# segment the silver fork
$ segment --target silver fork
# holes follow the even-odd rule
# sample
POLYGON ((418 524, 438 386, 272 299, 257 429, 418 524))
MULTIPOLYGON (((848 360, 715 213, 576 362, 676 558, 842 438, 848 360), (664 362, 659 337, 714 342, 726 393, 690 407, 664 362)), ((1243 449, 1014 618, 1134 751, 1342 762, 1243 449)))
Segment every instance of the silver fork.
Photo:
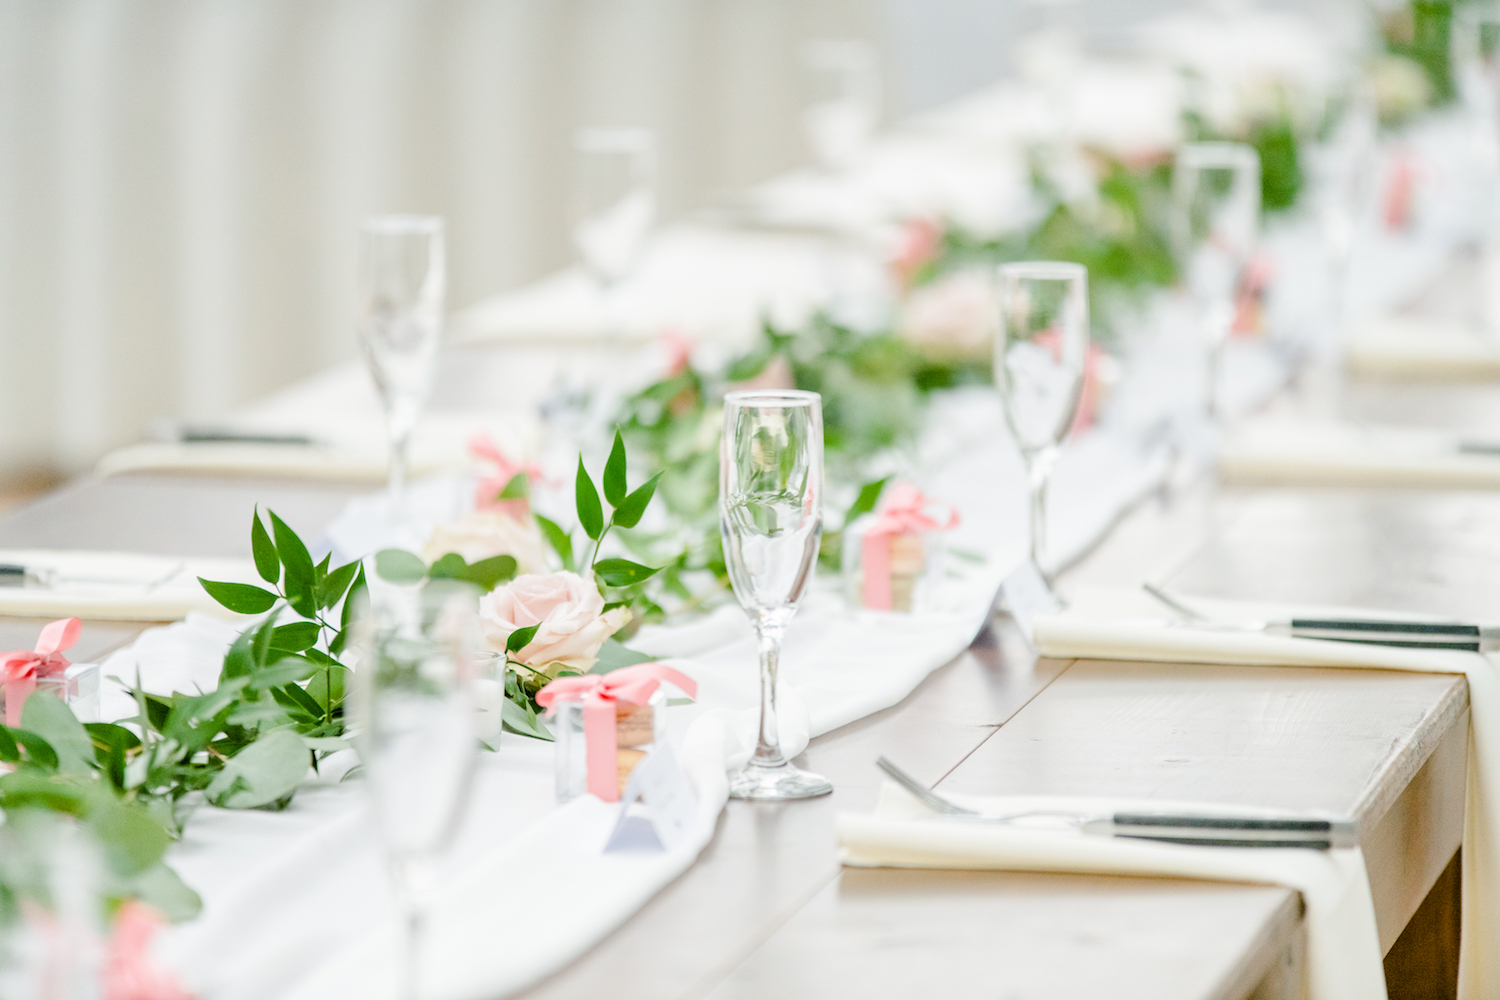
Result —
POLYGON ((1358 827, 1353 820, 1298 817, 1241 817, 1206 814, 1121 813, 1092 815, 1066 810, 1037 810, 999 815, 981 813, 958 804, 928 788, 882 755, 876 762, 878 767, 922 802, 942 816, 964 821, 1004 823, 1031 817, 1056 817, 1088 834, 1198 846, 1332 849, 1358 845, 1358 827))

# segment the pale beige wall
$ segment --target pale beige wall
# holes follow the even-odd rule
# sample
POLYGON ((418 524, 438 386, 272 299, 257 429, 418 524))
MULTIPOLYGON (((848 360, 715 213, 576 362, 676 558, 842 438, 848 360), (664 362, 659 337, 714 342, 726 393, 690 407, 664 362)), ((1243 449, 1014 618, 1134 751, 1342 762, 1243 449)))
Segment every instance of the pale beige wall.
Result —
POLYGON ((571 256, 563 221, 570 131, 582 124, 646 124, 661 134, 664 205, 669 215, 784 169, 805 158, 795 118, 802 99, 798 54, 803 38, 836 35, 881 36, 883 20, 877 0, 0 0, 0 474, 36 464, 84 469, 107 447, 135 438, 146 419, 166 415, 209 417, 350 354, 353 236, 363 215, 396 210, 443 213, 450 221, 451 301, 457 306, 544 273, 571 256))

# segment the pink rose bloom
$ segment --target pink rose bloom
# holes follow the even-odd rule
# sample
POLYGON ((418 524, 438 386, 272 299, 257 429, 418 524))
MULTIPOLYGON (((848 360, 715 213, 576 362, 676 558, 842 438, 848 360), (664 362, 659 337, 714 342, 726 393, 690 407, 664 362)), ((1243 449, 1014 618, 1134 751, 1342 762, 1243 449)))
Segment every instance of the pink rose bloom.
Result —
POLYGON ((154 909, 137 901, 131 901, 124 904, 116 915, 109 940, 103 980, 103 1000, 192 1000, 192 995, 183 989, 172 972, 155 962, 151 954, 152 941, 163 922, 154 909))
POLYGON ((538 670, 551 667, 566 668, 585 672, 597 663, 597 654, 605 640, 630 621, 630 611, 623 607, 604 612, 604 600, 594 583, 572 572, 523 575, 480 599, 480 622, 486 638, 496 651, 503 651, 512 631, 540 624, 533 640, 511 657, 538 670))

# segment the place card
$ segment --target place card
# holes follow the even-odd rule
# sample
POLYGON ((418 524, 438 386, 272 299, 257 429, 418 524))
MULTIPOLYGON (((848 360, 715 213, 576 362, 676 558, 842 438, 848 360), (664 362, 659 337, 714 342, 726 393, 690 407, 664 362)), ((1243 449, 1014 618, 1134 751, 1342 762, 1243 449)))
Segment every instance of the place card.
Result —
POLYGON ((1062 605, 1048 585, 1034 562, 1028 557, 1003 582, 1001 591, 1007 608, 1029 643, 1034 643, 1034 623, 1039 616, 1062 611, 1062 605))
POLYGON ((670 746, 663 741, 633 769, 621 798, 619 816, 604 852, 636 850, 670 850, 681 842, 696 813, 697 797, 681 768, 670 746))

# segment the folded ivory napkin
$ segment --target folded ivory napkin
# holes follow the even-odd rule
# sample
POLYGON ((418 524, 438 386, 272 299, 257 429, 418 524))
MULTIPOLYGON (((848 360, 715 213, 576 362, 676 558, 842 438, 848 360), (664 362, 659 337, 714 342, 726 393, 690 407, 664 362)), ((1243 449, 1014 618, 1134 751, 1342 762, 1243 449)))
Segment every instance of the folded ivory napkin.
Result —
MULTIPOLYGON (((1430 651, 1295 638, 1249 631, 1212 631, 1171 624, 1172 618, 1145 593, 1125 591, 1080 590, 1063 613, 1038 618, 1034 638, 1043 655, 1055 657, 1251 665, 1371 668, 1466 675, 1469 687, 1471 722, 1462 869, 1462 925, 1459 1000, 1480 1000, 1500 995, 1500 837, 1495 813, 1500 807, 1500 681, 1493 656, 1457 651, 1430 651)), ((1318 609, 1193 599, 1193 606, 1220 621, 1274 620, 1309 614, 1350 615, 1350 609, 1318 609)), ((1355 614, 1387 618, 1410 617, 1366 610, 1355 614)), ((1332 992, 1314 997, 1353 995, 1332 992)))
POLYGON ((1481 332, 1462 325, 1415 317, 1389 317, 1368 324, 1353 333, 1345 346, 1345 361, 1350 370, 1358 374, 1394 378, 1441 380, 1500 380, 1500 346, 1482 336, 1481 332))
MULTIPOLYGON (((1365 1000, 1386 995, 1376 923, 1362 853, 1358 848, 1329 851, 1184 846, 1084 834, 1065 825, 992 824, 941 819, 903 789, 887 783, 873 815, 839 814, 837 825, 842 863, 857 866, 972 869, 1148 876, 1281 885, 1301 891, 1305 902, 1308 944, 1307 976, 1310 1000, 1365 1000)), ((1045 809, 1100 816, 1118 811, 1215 811, 1200 804, 1141 800, 1107 800, 1057 797, 951 797, 956 801, 991 816, 1045 809)), ((1233 815, 1250 815, 1254 810, 1235 809, 1233 815)))
POLYGON ((29 576, 24 585, 0 586, 0 615, 48 617, 75 616, 86 619, 145 621, 171 621, 195 611, 230 619, 240 618, 212 600, 198 582, 198 577, 231 582, 258 582, 254 569, 247 560, 192 558, 188 559, 126 553, 52 550, 0 550, 0 565, 26 567, 29 576))
MULTIPOLYGON (((388 476, 388 451, 383 418, 376 406, 351 412, 334 407, 306 407, 284 416, 251 417, 226 424, 235 433, 300 435, 307 443, 207 442, 142 442, 108 453, 95 469, 101 476, 133 472, 179 472, 273 477, 286 479, 379 484, 388 476)), ((436 411, 423 414, 410 441, 409 475, 418 476, 467 467, 473 463, 467 446, 475 434, 482 433, 501 443, 514 440, 518 432, 514 422, 494 414, 436 411)))
POLYGON ((1374 487, 1406 487, 1444 489, 1500 489, 1500 441, 1466 440, 1449 431, 1389 426, 1301 421, 1278 418, 1250 421, 1220 445, 1217 462, 1220 475, 1226 482, 1254 485, 1374 487))

